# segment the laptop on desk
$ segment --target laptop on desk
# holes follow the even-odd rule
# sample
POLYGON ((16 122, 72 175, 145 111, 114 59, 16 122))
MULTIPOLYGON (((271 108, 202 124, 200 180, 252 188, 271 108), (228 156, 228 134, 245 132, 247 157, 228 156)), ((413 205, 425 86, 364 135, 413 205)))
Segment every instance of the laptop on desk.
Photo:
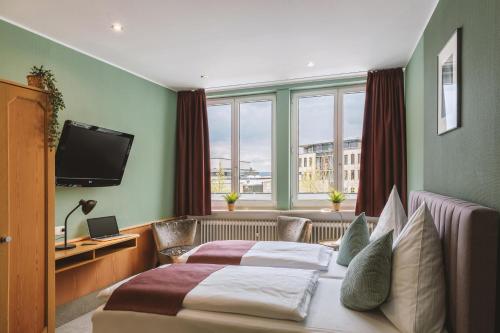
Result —
POLYGON ((90 236, 91 239, 95 241, 107 241, 115 239, 120 238, 128 237, 130 235, 124 234, 120 234, 115 216, 106 216, 108 217, 103 217, 87 219, 87 223, 90 236))

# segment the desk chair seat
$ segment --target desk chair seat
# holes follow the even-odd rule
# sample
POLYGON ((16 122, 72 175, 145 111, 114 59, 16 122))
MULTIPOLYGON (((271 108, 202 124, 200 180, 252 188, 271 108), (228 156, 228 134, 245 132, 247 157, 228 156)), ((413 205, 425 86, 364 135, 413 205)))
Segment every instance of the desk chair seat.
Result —
POLYGON ((157 249, 158 257, 161 265, 175 262, 175 258, 192 249, 194 246, 195 237, 196 233, 197 221, 193 219, 186 219, 184 220, 166 221, 156 222, 152 224, 152 229, 157 249))
POLYGON ((192 245, 194 246, 182 246, 165 249, 161 251, 158 252, 158 256, 160 265, 176 262, 176 258, 180 256, 194 248, 196 246, 192 245))

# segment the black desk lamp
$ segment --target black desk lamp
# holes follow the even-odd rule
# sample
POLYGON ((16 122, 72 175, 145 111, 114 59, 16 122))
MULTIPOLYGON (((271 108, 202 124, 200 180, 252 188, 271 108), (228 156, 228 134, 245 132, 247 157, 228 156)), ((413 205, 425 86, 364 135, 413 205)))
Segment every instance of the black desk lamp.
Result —
POLYGON ((96 205, 98 201, 92 200, 85 200, 81 199, 78 204, 74 209, 69 212, 65 219, 64 240, 64 245, 60 245, 56 246, 56 250, 64 250, 74 248, 77 246, 74 244, 68 244, 67 241, 67 235, 68 233, 67 224, 69 216, 81 206, 82 208, 82 212, 86 215, 90 213, 96 205))

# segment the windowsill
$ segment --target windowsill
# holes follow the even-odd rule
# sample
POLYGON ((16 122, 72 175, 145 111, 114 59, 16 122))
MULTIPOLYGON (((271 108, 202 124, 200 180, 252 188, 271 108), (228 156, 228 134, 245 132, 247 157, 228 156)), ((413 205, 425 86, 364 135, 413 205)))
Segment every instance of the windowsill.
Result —
POLYGON ((340 211, 336 211, 329 209, 321 208, 323 209, 315 208, 300 208, 285 210, 274 209, 252 208, 236 208, 235 211, 229 211, 226 209, 212 209, 212 212, 219 213, 225 212, 230 213, 243 213, 266 212, 274 212, 278 213, 285 212, 291 213, 296 212, 304 212, 327 213, 354 213, 354 209, 341 209, 340 211))
MULTIPOLYGON (((229 211, 226 209, 220 209, 212 210, 212 214, 210 216, 196 217, 200 219, 231 219, 242 220, 249 219, 256 220, 260 219, 264 220, 275 219, 280 215, 287 216, 292 216, 308 218, 314 221, 325 220, 334 220, 351 221, 355 218, 355 214, 354 210, 349 210, 347 209, 339 211, 315 209, 294 209, 288 210, 266 209, 243 209, 241 208, 234 211, 229 211)), ((374 221, 378 220, 377 218, 367 217, 368 221, 374 221)))
MULTIPOLYGON (((277 201, 252 201, 240 200, 235 205, 235 209, 238 211, 252 211, 254 212, 259 211, 272 212, 303 211, 329 213, 334 212, 333 207, 331 202, 327 200, 293 200, 291 209, 276 209, 277 201)), ((340 205, 340 212, 355 212, 356 200, 351 199, 347 199, 340 205)), ((212 211, 217 212, 222 212, 227 211, 227 203, 223 200, 212 200, 212 211)))

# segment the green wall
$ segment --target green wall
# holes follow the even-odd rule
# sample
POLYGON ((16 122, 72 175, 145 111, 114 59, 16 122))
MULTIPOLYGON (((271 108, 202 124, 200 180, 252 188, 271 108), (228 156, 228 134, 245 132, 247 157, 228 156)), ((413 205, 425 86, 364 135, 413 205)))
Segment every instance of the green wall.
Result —
POLYGON ((219 98, 273 93, 276 94, 276 148, 277 154, 276 158, 277 168, 277 175, 275 175, 277 182, 277 209, 284 210, 291 209, 291 154, 291 135, 290 131, 291 125, 291 94, 296 91, 302 91, 310 89, 314 89, 334 87, 343 87, 362 84, 366 84, 366 77, 359 77, 355 78, 347 78, 290 84, 286 84, 255 88, 250 88, 230 90, 209 93, 207 98, 219 98))
POLYGON ((413 165, 411 189, 418 189, 421 185, 420 177, 423 173, 423 189, 430 191, 461 198, 495 208, 500 210, 500 24, 500 0, 441 0, 438 5, 410 62, 407 77, 408 132, 412 134, 409 138, 409 165, 413 165), (462 127, 442 136, 436 135, 437 81, 437 55, 457 27, 463 27, 462 68, 462 127), (418 146, 422 141, 419 132, 423 135, 423 164, 418 160, 422 153, 418 146), (421 131, 420 115, 423 111, 423 131, 421 131))
POLYGON ((424 186, 424 79, 423 64, 424 40, 422 37, 416 48, 413 56, 405 71, 405 85, 406 89, 405 93, 406 101, 407 137, 407 157, 408 161, 407 172, 407 176, 408 188, 412 190, 422 190, 424 186))
MULTIPOLYGON (((90 57, 0 20, 0 78, 24 83, 26 74, 33 65, 44 65, 55 72, 60 88, 64 95, 67 108, 61 115, 61 122, 68 119, 97 125, 134 134, 135 138, 121 186, 98 188, 56 188, 56 225, 63 225, 65 216, 77 203, 81 198, 98 200, 98 204, 89 217, 116 215, 121 227, 143 223, 173 214, 173 204, 175 143, 176 93, 172 91, 90 57)), ((70 219, 69 238, 87 234, 85 219, 81 212, 75 212, 70 219)))

